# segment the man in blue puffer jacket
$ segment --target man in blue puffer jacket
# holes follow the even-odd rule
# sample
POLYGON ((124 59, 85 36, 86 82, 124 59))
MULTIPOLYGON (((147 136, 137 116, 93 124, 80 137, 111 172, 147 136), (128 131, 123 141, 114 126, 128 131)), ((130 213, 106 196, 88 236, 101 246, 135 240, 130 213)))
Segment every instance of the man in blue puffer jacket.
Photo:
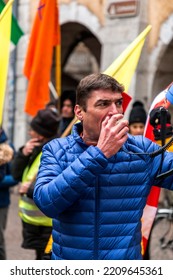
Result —
MULTIPOLYGON (((157 177, 162 155, 152 157, 151 153, 159 149, 158 145, 141 136, 133 136, 129 135, 128 121, 123 119, 123 113, 126 97, 123 86, 110 76, 103 74, 92 74, 81 80, 78 86, 76 99, 75 114, 81 122, 74 125, 72 135, 64 138, 55 139, 44 146, 38 175, 34 192, 34 200, 43 213, 53 218, 53 238, 52 259, 63 260, 103 260, 142 259, 141 250, 141 219, 146 200, 152 185, 157 185, 166 188, 173 189, 173 175, 158 181, 157 177)), ((162 168, 162 172, 166 172, 173 168, 173 153, 164 152, 162 168)))

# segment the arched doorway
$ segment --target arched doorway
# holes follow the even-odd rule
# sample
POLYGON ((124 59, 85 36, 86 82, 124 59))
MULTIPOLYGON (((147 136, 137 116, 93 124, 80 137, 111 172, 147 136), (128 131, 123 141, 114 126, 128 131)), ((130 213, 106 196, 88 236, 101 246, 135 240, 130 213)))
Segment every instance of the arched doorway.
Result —
POLYGON ((61 83, 62 91, 70 89, 75 90, 79 80, 90 73, 99 72, 100 66, 101 44, 96 36, 87 28, 83 25, 78 23, 73 22, 69 22, 61 25, 61 59, 62 79, 61 83))

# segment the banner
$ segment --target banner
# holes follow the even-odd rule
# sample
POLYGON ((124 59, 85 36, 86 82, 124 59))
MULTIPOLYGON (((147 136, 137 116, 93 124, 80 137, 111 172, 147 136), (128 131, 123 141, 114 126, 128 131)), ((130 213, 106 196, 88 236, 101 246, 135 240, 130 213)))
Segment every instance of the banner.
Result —
POLYGON ((7 77, 9 61, 10 47, 11 24, 12 14, 12 6, 13 0, 10 0, 5 6, 0 15, 0 63, 1 67, 0 84, 0 125, 2 124, 3 112, 4 102, 6 87, 7 77))
POLYGON ((56 0, 43 0, 39 2, 39 4, 31 34, 24 67, 24 74, 28 79, 28 86, 26 99, 25 106, 25 111, 32 116, 35 116, 38 110, 45 108, 45 106, 50 100, 49 88, 48 84, 51 79, 51 71, 53 56, 53 52, 54 48, 60 41, 60 37, 58 25, 58 12, 56 0))
MULTIPOLYGON (((138 63, 144 43, 147 35, 150 31, 151 29, 151 25, 148 25, 145 30, 141 33, 139 35, 120 55, 103 73, 113 77, 120 83, 124 85, 125 89, 125 91, 128 91, 132 78, 137 67, 138 63)), ((124 93, 123 97, 124 99, 123 109, 125 111, 131 99, 128 95, 124 93)))
MULTIPOLYGON (((155 186, 154 185, 151 189, 149 196, 148 196, 146 205, 144 209, 142 220, 142 229, 143 249, 143 254, 144 254, 147 247, 147 244, 151 228, 157 211, 158 202, 160 193, 160 188, 155 186)), ((153 128, 149 122, 149 115, 152 110, 152 109, 156 108, 160 106, 167 108, 172 104, 173 104, 173 83, 171 83, 168 87, 157 95, 153 101, 150 108, 145 126, 144 136, 148 138, 153 141, 154 141, 153 128)))
MULTIPOLYGON (((18 42, 21 37, 24 33, 20 27, 15 17, 12 14, 12 18, 11 33, 11 42, 15 45, 17 45, 18 42)), ((4 0, 0 0, 0 11, 1 13, 4 7, 5 7, 5 3, 2 1, 4 0)))

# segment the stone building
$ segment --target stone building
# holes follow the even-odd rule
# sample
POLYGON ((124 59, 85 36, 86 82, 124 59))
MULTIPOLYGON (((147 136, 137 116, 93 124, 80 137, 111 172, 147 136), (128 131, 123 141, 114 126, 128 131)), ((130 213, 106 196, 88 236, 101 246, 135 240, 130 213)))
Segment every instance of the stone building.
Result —
MULTIPOLYGON (((93 72, 104 71, 139 34, 150 22, 152 29, 144 45, 137 69, 130 86, 129 93, 135 100, 139 99, 144 102, 147 111, 154 97, 168 85, 173 81, 173 69, 172 65, 173 59, 173 0, 93 0, 59 0, 59 13, 61 29, 61 45, 62 89, 75 88, 79 80, 86 75, 93 72)), ((24 104, 26 95, 27 81, 22 72, 28 43, 34 17, 38 4, 39 0, 15 0, 13 7, 19 23, 25 34, 20 40, 15 51, 11 56, 5 108, 4 124, 7 128, 10 136, 17 148, 23 144, 27 138, 27 122, 31 118, 24 113, 24 104)), ((54 73, 51 78, 56 87, 56 85, 54 73)))

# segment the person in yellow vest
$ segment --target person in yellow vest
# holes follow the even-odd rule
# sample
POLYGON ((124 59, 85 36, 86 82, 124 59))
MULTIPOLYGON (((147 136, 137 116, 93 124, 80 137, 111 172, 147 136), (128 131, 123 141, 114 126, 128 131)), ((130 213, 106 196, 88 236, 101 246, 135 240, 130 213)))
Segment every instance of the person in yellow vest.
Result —
POLYGON ((51 234, 52 228, 52 220, 46 216, 38 209, 33 200, 33 194, 36 176, 39 167, 41 154, 43 145, 49 141, 57 136, 57 131, 59 123, 59 115, 54 111, 48 108, 38 111, 37 115, 31 120, 29 134, 30 138, 23 147, 21 147, 15 156, 12 162, 12 174, 15 179, 20 181, 19 194, 20 192, 19 207, 19 214, 21 218, 23 230, 22 229, 23 237, 23 241, 21 246, 26 249, 34 249, 36 252, 36 260, 42 259, 44 252, 45 247, 49 238, 51 234))

